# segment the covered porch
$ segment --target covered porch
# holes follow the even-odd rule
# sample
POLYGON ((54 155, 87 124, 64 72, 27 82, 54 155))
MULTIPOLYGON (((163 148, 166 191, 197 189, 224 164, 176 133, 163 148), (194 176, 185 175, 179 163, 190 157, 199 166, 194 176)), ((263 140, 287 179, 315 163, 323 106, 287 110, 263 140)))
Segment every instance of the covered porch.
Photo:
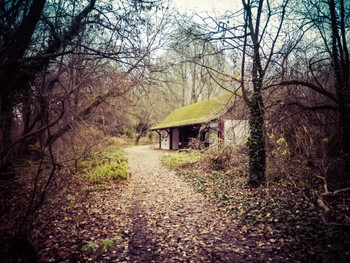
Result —
POLYGON ((162 149, 176 150, 183 149, 188 147, 191 140, 195 139, 199 139, 204 145, 208 146, 209 144, 208 139, 209 141, 209 130, 201 129, 202 125, 196 124, 198 125, 191 125, 176 127, 172 127, 164 129, 155 130, 159 136, 159 148, 162 149))

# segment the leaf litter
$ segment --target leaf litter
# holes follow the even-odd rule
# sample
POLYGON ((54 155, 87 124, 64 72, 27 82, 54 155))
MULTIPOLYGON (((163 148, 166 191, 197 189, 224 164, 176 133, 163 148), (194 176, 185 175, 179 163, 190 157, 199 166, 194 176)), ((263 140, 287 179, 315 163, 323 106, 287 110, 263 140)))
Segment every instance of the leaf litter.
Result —
POLYGON ((181 171, 181 176, 161 165, 159 158, 162 152, 151 149, 147 146, 127 148, 131 178, 127 181, 114 181, 103 184, 88 184, 81 182, 72 185, 73 190, 67 195, 65 205, 55 207, 55 213, 42 213, 38 220, 38 225, 43 222, 50 221, 39 234, 39 255, 42 262, 345 262, 350 258, 348 232, 324 227, 318 215, 318 209, 295 190, 279 184, 270 184, 257 189, 244 188, 244 180, 242 176, 234 177, 233 173, 213 174, 191 169, 181 171))

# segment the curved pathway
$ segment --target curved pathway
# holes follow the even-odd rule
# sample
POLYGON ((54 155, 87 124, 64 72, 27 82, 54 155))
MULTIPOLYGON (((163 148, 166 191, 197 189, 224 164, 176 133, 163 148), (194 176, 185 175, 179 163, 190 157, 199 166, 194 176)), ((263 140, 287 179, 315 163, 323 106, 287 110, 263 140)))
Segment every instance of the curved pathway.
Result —
POLYGON ((191 185, 185 182, 173 172, 162 166, 159 159, 162 151, 152 149, 148 146, 139 146, 126 149, 129 160, 129 169, 132 175, 126 191, 129 195, 130 200, 129 215, 129 226, 131 230, 129 238, 129 258, 131 262, 234 262, 250 260, 239 257, 244 254, 246 258, 249 252, 244 250, 251 250, 242 243, 245 239, 238 231, 234 231, 237 224, 211 206, 203 196, 195 191, 191 185))
POLYGON ((153 149, 149 146, 137 146, 126 149, 129 161, 129 169, 131 176, 128 181, 111 182, 103 185, 99 188, 87 188, 70 201, 63 209, 58 209, 55 215, 42 215, 54 218, 42 234, 39 249, 40 262, 143 262, 258 262, 259 253, 253 240, 244 236, 239 225, 214 207, 188 183, 168 169, 161 165, 160 158, 162 151, 153 149))

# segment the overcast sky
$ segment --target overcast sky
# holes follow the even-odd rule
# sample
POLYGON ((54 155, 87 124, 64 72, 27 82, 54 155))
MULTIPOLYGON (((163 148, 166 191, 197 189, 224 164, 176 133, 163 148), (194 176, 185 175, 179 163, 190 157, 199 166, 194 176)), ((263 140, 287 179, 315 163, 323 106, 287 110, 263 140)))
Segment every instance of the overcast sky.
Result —
POLYGON ((174 5, 179 11, 183 12, 188 11, 186 12, 194 11, 198 13, 213 12, 223 13, 228 10, 234 11, 233 10, 240 6, 241 2, 240 0, 172 0, 174 4, 174 5))

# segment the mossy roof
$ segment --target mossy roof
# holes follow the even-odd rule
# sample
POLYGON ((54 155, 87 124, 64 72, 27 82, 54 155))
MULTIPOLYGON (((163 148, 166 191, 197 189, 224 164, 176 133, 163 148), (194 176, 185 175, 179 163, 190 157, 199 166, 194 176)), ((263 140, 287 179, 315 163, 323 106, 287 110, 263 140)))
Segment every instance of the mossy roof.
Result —
POLYGON ((167 129, 165 128, 193 125, 202 123, 206 123, 219 118, 228 112, 228 111, 232 105, 234 95, 230 93, 217 97, 213 99, 199 102, 176 109, 167 116, 163 122, 157 125, 150 128, 150 130, 167 129))

